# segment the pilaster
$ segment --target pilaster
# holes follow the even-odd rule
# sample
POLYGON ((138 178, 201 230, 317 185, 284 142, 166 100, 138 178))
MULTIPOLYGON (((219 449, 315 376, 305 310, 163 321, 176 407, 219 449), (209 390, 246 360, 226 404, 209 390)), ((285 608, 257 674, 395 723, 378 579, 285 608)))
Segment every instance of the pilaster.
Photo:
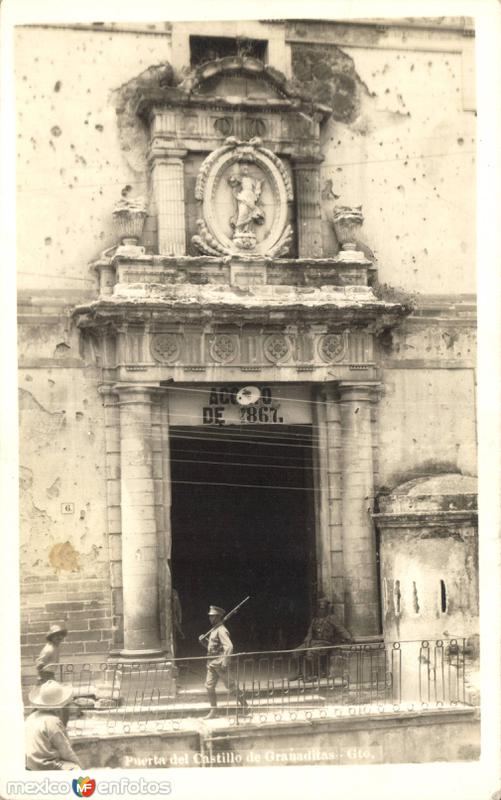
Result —
POLYGON ((150 162, 153 190, 157 212, 158 228, 158 254, 168 256, 181 256, 186 254, 184 171, 184 158, 187 154, 186 150, 168 148, 157 145, 150 150, 150 162))
POLYGON ((121 558, 122 554, 121 519, 120 453, 120 412, 118 395, 114 393, 110 384, 104 384, 99 387, 99 392, 103 399, 104 413, 106 460, 106 483, 108 550, 110 569, 110 578, 112 613, 112 648, 122 647, 123 611, 121 558))
POLYGON ((366 636, 377 635, 380 631, 380 623, 375 536, 371 514, 373 507, 374 485, 371 411, 372 397, 376 385, 371 383, 341 382, 339 386, 339 403, 342 432, 341 458, 342 462, 342 506, 343 551, 346 611, 346 624, 354 636, 366 636))
POLYGON ((293 161, 293 166, 295 181, 296 211, 296 219, 298 250, 298 257, 322 258, 322 237, 321 222, 319 165, 321 159, 309 157, 296 157, 293 161))

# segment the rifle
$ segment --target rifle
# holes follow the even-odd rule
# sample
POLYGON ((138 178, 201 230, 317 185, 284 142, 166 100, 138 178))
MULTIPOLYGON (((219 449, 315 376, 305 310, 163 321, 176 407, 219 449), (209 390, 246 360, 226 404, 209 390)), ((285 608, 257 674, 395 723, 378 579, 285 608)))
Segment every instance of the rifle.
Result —
POLYGON ((243 600, 222 618, 222 620, 213 626, 212 626, 210 630, 198 637, 199 642, 204 645, 204 640, 208 638, 213 631, 223 624, 239 610, 242 605, 250 599, 250 596, 248 596, 243 600))

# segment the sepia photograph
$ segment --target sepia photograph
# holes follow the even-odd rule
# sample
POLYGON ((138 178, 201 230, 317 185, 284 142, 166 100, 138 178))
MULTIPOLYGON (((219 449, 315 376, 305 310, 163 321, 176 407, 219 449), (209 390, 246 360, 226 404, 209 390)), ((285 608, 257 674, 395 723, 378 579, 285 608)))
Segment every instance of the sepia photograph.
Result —
MULTIPOLYGON (((12 32, 15 129, 17 350, 19 529, 19 673, 11 674, 23 706, 25 781, 56 780, 75 796, 88 797, 123 774, 145 794, 173 794, 179 772, 218 767, 219 779, 239 768, 281 768, 291 781, 299 768, 480 763, 482 714, 478 498, 476 21, 473 16, 339 16, 312 16, 304 3, 300 15, 252 19, 161 19, 101 21, 36 21, 16 24, 12 32)), ((8 797, 22 794, 16 780, 8 797)), ((496 581, 491 601, 499 606, 496 581)))

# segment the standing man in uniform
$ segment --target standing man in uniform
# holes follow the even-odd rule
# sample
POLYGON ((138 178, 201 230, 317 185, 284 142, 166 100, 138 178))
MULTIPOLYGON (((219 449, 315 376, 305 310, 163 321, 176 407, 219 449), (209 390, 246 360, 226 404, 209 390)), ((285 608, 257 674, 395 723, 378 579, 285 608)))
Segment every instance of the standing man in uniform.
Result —
POLYGON ((217 714, 217 706, 216 687, 220 677, 226 688, 233 693, 241 706, 247 707, 247 703, 243 694, 236 685, 229 672, 229 658, 234 650, 228 630, 222 621, 226 613, 224 609, 211 605, 208 613, 210 624, 213 629, 210 633, 208 639, 203 635, 199 637, 199 641, 203 646, 207 646, 209 659, 207 665, 207 671, 205 687, 207 691, 210 706, 210 710, 205 719, 215 718, 217 714))

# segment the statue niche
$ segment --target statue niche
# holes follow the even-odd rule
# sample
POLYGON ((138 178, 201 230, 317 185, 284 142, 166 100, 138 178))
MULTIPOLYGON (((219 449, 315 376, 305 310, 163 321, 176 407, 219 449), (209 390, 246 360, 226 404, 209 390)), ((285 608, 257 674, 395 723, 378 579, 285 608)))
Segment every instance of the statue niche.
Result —
POLYGON ((201 215, 197 222, 199 233, 191 240, 202 253, 213 255, 238 255, 242 257, 284 256, 288 251, 292 236, 292 229, 288 222, 288 204, 293 198, 291 181, 285 165, 273 152, 263 147, 258 137, 246 142, 229 137, 224 146, 212 152, 203 163, 196 182, 195 195, 201 206, 201 215))

